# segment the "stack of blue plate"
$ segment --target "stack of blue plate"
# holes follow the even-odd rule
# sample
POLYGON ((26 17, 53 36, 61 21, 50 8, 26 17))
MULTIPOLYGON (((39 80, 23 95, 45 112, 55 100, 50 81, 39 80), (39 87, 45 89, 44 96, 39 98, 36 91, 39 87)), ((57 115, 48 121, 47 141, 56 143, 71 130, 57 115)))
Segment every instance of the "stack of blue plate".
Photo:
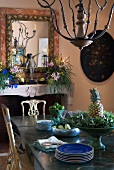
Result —
POLYGON ((93 159, 94 155, 94 148, 88 145, 79 143, 73 143, 69 144, 64 144, 57 147, 55 153, 55 157, 59 160, 64 162, 73 163, 81 163, 89 161, 92 159, 93 159))

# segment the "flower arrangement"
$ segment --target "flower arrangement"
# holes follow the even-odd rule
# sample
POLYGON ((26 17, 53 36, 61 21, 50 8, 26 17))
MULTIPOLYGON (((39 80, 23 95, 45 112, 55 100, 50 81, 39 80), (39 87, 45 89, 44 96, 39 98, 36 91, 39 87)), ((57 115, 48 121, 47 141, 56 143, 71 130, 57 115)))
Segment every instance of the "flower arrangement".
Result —
POLYGON ((63 62, 62 56, 56 55, 53 60, 52 59, 50 63, 48 63, 48 69, 46 73, 45 74, 45 78, 47 83, 50 87, 50 90, 54 90, 52 91, 59 93, 63 90, 64 87, 67 90, 73 90, 73 86, 72 75, 75 75, 72 72, 72 67, 70 63, 68 61, 68 59, 67 59, 63 62))
POLYGON ((17 88, 18 85, 16 81, 15 81, 19 76, 20 73, 22 73, 22 70, 17 67, 19 66, 10 67, 12 68, 6 67, 4 66, 1 60, 0 63, 0 92, 4 92, 2 91, 6 89, 9 87, 10 88, 14 88, 12 87, 17 88))

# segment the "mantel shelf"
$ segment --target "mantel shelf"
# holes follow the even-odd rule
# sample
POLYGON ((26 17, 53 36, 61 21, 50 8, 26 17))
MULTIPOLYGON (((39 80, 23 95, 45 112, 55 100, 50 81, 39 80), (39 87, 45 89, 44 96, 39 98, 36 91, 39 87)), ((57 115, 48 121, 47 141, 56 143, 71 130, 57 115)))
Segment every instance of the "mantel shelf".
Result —
MULTIPOLYGON (((52 89, 50 92, 49 86, 45 84, 30 84, 28 85, 18 85, 18 87, 16 88, 11 88, 5 89, 2 93, 1 91, 0 96, 5 95, 17 95, 25 97, 31 96, 29 97, 40 96, 47 94, 52 94, 50 93, 54 94, 54 92, 52 89)), ((66 94, 68 93, 64 88, 62 91, 62 94, 66 94)))
MULTIPOLYGON (((50 89, 48 85, 46 84, 30 84, 28 85, 18 85, 18 87, 16 88, 11 88, 5 89, 1 94, 0 92, 0 96, 1 96, 10 95, 8 96, 14 95, 12 96, 16 95, 14 96, 18 95, 17 96, 29 97, 27 96, 31 97, 40 96, 50 94, 55 94, 53 90, 50 91, 50 89)), ((68 91, 64 89, 63 89, 61 93, 61 94, 65 94, 61 97, 62 103, 62 104, 66 106, 66 110, 67 109, 69 108, 70 110, 72 103, 72 97, 68 91)))
POLYGON ((25 97, 31 96, 29 97, 40 96, 47 94, 50 94, 50 91, 48 85, 44 84, 31 84, 29 85, 18 85, 18 87, 16 88, 11 88, 5 89, 1 94, 0 92, 1 97, 3 95, 17 95, 25 97))

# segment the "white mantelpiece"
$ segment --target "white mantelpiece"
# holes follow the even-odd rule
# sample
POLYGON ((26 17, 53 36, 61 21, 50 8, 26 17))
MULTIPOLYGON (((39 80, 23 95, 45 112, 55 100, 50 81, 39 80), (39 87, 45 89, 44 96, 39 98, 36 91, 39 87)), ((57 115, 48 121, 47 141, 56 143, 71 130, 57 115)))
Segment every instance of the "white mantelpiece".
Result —
POLYGON ((18 87, 16 88, 9 88, 4 90, 2 94, 1 92, 0 95, 17 95, 25 97, 31 96, 29 97, 39 96, 47 94, 51 94, 49 93, 49 89, 47 85, 43 84, 32 84, 34 85, 30 84, 32 85, 18 85, 18 87))
MULTIPOLYGON (((11 88, 5 89, 1 94, 0 92, 0 96, 7 95, 16 95, 26 97, 30 96, 31 97, 46 95, 47 94, 52 94, 52 92, 50 93, 50 90, 48 85, 44 84, 33 84, 29 85, 18 85, 18 87, 16 88, 11 88)), ((70 110, 72 105, 72 98, 66 90, 64 90, 63 89, 62 94, 64 94, 61 98, 62 101, 61 101, 63 105, 64 105, 67 107, 65 108, 70 110)))

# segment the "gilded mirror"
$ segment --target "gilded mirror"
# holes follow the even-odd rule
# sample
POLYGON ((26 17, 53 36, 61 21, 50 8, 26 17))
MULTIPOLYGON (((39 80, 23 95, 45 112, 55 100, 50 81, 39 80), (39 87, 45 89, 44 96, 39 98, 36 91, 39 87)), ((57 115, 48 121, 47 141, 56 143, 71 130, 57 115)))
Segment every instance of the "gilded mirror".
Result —
MULTIPOLYGON (((12 41, 12 21, 18 21, 16 20, 23 21, 36 21, 40 22, 38 21, 48 22, 48 35, 49 45, 48 47, 49 51, 49 55, 47 56, 51 57, 54 56, 54 30, 52 25, 51 20, 49 16, 44 16, 46 17, 42 16, 43 17, 39 16, 33 16, 17 15, 8 15, 6 16, 7 20, 6 19, 7 23, 7 35, 6 33, 7 41, 7 56, 10 56, 11 55, 12 41)), ((34 42, 34 44, 33 47, 35 44, 34 42)), ((33 54, 34 55, 37 53, 33 54)))
POLYGON ((9 64, 10 65, 12 66, 17 65, 21 67, 24 67, 22 66, 26 65, 27 57, 26 59, 27 54, 32 54, 32 56, 34 56, 35 65, 38 67, 46 67, 46 64, 45 59, 48 63, 48 48, 49 50, 48 43, 48 36, 49 32, 48 25, 48 21, 29 21, 21 20, 23 21, 17 20, 12 20, 12 53, 10 57, 9 64), (45 58, 44 56, 45 53, 45 58))
MULTIPOLYGON (((50 13, 48 10, 39 10, 27 9, 23 9, 5 8, 1 8, 0 11, 1 27, 2 29, 0 30, 1 42, 2 45, 0 47, 1 51, 0 52, 1 53, 0 58, 1 60, 6 62, 11 53, 12 43, 12 21, 16 20, 23 21, 27 21, 44 22, 48 22, 48 40, 49 38, 48 45, 48 50, 49 60, 56 54, 58 53, 59 49, 59 39, 58 34, 54 31, 51 20, 50 13)), ((40 71, 43 69, 40 67, 37 69, 40 71)))

